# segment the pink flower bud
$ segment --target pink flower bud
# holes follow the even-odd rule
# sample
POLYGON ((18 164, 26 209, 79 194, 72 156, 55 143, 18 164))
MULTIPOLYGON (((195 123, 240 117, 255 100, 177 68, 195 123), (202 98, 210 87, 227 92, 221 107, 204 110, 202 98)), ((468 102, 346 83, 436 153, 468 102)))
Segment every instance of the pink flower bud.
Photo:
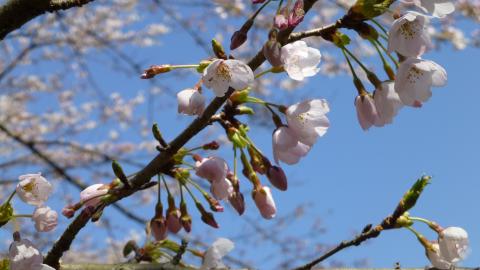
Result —
POLYGON ((225 179, 228 171, 228 167, 224 159, 217 157, 210 157, 208 158, 201 159, 201 161, 197 161, 195 164, 196 175, 203 178, 207 179, 211 182, 220 181, 225 179))
POLYGON ((237 211, 239 215, 241 215, 243 214, 245 210, 245 206, 244 197, 242 193, 238 192, 235 192, 229 195, 229 201, 233 208, 237 211))
POLYGON ((51 231, 56 228, 56 227, 58 223, 58 216, 57 212, 51 209, 51 208, 47 206, 43 206, 41 207, 37 207, 35 210, 33 214, 32 219, 35 223, 35 227, 37 231, 42 232, 47 232, 51 231))
POLYGON ((288 20, 284 14, 285 13, 281 11, 280 13, 275 15, 274 20, 274 25, 277 29, 282 30, 288 28, 288 20))
POLYGON ((268 169, 267 174, 267 176, 271 184, 278 189, 282 191, 286 191, 288 187, 287 177, 286 176, 282 168, 277 166, 272 166, 268 169))
POLYGON ((231 42, 230 47, 231 50, 234 50, 239 47, 244 43, 246 42, 248 35, 247 37, 247 32, 243 30, 243 28, 234 33, 231 38, 231 42))
POLYGON ((233 187, 231 183, 228 179, 224 178, 221 180, 212 181, 210 190, 214 198, 218 200, 222 200, 227 199, 229 195, 233 192, 233 187))
POLYGON ((177 209, 173 209, 172 211, 168 211, 167 218, 166 222, 168 230, 173 233, 177 233, 181 230, 182 226, 181 222, 180 221, 180 211, 177 209))
POLYGON ((72 218, 74 215, 76 211, 75 206, 75 205, 70 204, 66 206, 62 209, 62 215, 68 218, 72 218))
POLYGON ((363 130, 367 130, 373 125, 377 122, 379 122, 379 118, 375 104, 373 98, 368 94, 360 96, 361 95, 357 96, 355 100, 355 104, 359 123, 363 130))
POLYGON ((192 89, 186 89, 177 93, 178 109, 178 113, 189 115, 200 115, 203 113, 205 105, 205 98, 198 90, 192 89))
POLYGON ((165 220, 162 215, 162 217, 156 218, 151 219, 150 223, 150 227, 152 234, 157 241, 159 241, 164 240, 167 236, 167 226, 165 220))
POLYGON ((303 0, 297 0, 294 5, 292 12, 289 15, 288 22, 288 26, 290 27, 294 27, 301 23, 303 20, 305 13, 303 4, 303 0))
POLYGON ((87 207, 91 207, 96 208, 101 202, 101 200, 102 196, 107 194, 109 189, 107 185, 101 184, 95 184, 90 186, 83 190, 80 194, 80 201, 87 209, 87 207))
POLYGON ((272 219, 276 214, 276 208, 274 200, 269 187, 265 186, 264 186, 259 190, 254 190, 253 195, 254 200, 256 205, 260 212, 263 218, 268 219, 272 219))

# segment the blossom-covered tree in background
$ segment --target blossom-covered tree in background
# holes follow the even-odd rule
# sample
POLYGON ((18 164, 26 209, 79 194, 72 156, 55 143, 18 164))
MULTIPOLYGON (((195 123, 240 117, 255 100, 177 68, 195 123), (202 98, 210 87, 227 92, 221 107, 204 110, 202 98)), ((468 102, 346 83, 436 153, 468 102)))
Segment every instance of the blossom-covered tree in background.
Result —
MULTIPOLYGON (((447 72, 441 65, 422 57, 425 52, 449 41, 457 49, 479 45, 480 32, 464 33, 456 23, 465 18, 475 25, 480 19, 480 4, 476 1, 404 1, 382 0, 332 1, 301 0, 227 1, 44 1, 34 4, 21 0, 9 0, 0 9, 0 35, 3 40, 0 77, 0 145, 1 190, 0 225, 14 234, 3 264, 4 269, 75 269, 75 258, 65 254, 80 237, 79 233, 93 221, 109 231, 113 228, 108 213, 113 207, 126 218, 145 227, 145 242, 120 240, 105 249, 113 256, 99 255, 92 246, 78 254, 106 263, 126 263, 134 269, 146 263, 156 267, 160 264, 167 269, 225 269, 223 259, 234 247, 232 240, 221 238, 208 246, 195 236, 199 221, 220 230, 216 217, 231 206, 241 217, 248 206, 257 208, 257 214, 268 220, 281 219, 284 214, 275 201, 276 192, 288 192, 288 182, 283 166, 297 166, 329 129, 331 122, 330 112, 335 110, 327 98, 309 97, 283 104, 267 91, 276 85, 286 89, 301 88, 308 79, 321 73, 331 76, 346 73, 352 76, 352 89, 356 90, 355 106, 359 125, 363 130, 392 124, 404 106, 419 108, 432 97, 432 88, 447 84, 447 72), (192 41, 188 45, 201 47, 206 53, 190 60, 192 64, 159 63, 143 70, 146 64, 136 55, 171 35, 172 25, 181 28, 192 41), (176 106, 164 106, 163 110, 172 110, 193 120, 172 140, 165 139, 161 131, 169 127, 152 122, 156 97, 168 92, 176 106), (103 90, 106 73, 131 74, 151 82, 147 95, 115 92, 107 96, 103 90), (251 135, 262 124, 271 130, 272 154, 261 148, 251 135), (149 210, 149 217, 122 203, 129 200, 149 210), (31 215, 12 202, 17 199, 35 207, 31 215), (197 82, 187 88, 178 88, 175 82, 191 79, 197 82), (131 142, 118 140, 127 130, 136 136, 131 142), (62 185, 72 185, 76 191, 63 193, 58 191, 62 185), (198 133, 215 127, 220 128, 205 136, 198 133), (370 59, 380 59, 381 66, 370 64, 370 59), (62 220, 66 223, 61 230, 53 231, 62 220), (356 50, 367 44, 374 51, 356 50), (55 210, 51 199, 64 207, 55 210), (220 18, 229 23, 215 24, 220 18), (125 258, 114 257, 122 251, 125 258)), ((422 175, 402 197, 393 212, 376 225, 367 225, 361 233, 324 253, 315 251, 303 259, 301 249, 278 268, 310 269, 341 250, 379 236, 383 231, 399 229, 411 231, 425 249, 426 257, 435 268, 449 269, 465 258, 469 250, 467 231, 459 227, 444 228, 432 221, 409 214, 432 177, 422 175), (428 239, 413 227, 414 223, 424 223, 439 236, 437 240, 428 239)), ((241 258, 228 257, 229 262, 239 267, 256 267, 244 263, 241 258)), ((277 241, 279 248, 286 244, 277 241)))

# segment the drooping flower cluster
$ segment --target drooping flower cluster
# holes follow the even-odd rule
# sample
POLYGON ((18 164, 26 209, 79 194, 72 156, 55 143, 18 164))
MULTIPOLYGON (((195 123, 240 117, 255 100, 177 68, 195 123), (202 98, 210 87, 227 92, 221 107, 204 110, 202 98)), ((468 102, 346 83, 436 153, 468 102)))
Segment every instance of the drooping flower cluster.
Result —
POLYGON ((39 173, 35 174, 31 174, 21 175, 19 178, 20 182, 17 185, 15 191, 0 207, 0 226, 1 226, 18 217, 30 217, 35 224, 35 227, 38 232, 49 232, 56 228, 58 221, 58 213, 47 206, 43 205, 48 199, 52 191, 52 185, 39 173), (15 195, 17 195, 21 200, 26 203, 36 207, 32 215, 16 215, 11 204, 11 200, 15 195))
MULTIPOLYGON (((424 15, 410 11, 405 14, 394 21, 388 33, 388 53, 396 52, 404 58, 399 65, 393 80, 377 83, 375 92, 371 95, 362 89, 359 90, 359 96, 356 97, 355 103, 358 119, 362 129, 367 130, 372 126, 376 126, 380 127, 392 123, 397 113, 403 106, 420 107, 432 96, 431 88, 443 86, 447 83, 447 74, 444 68, 432 61, 420 58, 431 46, 430 36, 427 30, 428 18, 424 15)), ((429 5, 423 1, 416 1, 414 2, 426 10, 433 12, 433 5, 437 14, 442 11, 448 13, 443 7, 454 7, 450 1, 431 1, 429 5)))

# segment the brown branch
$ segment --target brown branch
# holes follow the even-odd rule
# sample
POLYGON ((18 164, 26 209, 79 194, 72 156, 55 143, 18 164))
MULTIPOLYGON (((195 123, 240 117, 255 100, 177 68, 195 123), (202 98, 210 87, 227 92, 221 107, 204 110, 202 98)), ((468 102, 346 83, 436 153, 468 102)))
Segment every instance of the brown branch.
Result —
POLYGON ((80 7, 95 0, 38 0, 34 1, 28 0, 9 0, 0 7, 0 40, 2 40, 11 32, 21 27, 29 21, 40 15, 41 15, 47 12, 52 12, 69 9, 75 7, 80 7))

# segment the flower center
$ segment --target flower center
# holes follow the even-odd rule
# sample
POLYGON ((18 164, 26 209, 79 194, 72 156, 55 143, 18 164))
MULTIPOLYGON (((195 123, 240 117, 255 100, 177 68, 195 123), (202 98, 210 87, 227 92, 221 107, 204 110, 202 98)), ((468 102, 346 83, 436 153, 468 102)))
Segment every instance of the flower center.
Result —
POLYGON ((216 72, 217 78, 221 80, 228 81, 230 81, 232 76, 231 73, 229 66, 222 61, 217 67, 216 72))
POLYGON ((420 31, 420 26, 416 21, 408 22, 409 21, 406 22, 400 26, 400 32, 402 36, 406 39, 414 39, 420 31))
POLYGON ((424 74, 425 73, 421 70, 415 67, 411 67, 408 73, 407 78, 408 81, 413 84, 414 83, 420 79, 424 74))
POLYGON ((35 186, 34 182, 29 182, 29 183, 23 186, 22 187, 23 190, 30 193, 34 190, 35 186))
POLYGON ((309 112, 303 112, 305 113, 301 113, 296 117, 300 123, 305 124, 308 120, 308 116, 310 115, 309 112))

